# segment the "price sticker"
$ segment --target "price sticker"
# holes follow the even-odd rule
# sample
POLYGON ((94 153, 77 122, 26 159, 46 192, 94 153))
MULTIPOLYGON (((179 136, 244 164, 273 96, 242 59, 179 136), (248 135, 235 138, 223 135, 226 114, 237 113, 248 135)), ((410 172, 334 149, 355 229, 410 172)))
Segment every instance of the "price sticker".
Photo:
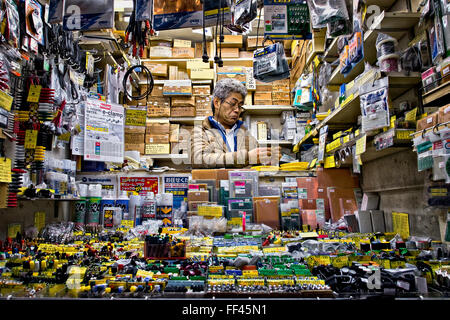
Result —
POLYGON ((38 135, 38 131, 36 130, 26 130, 24 147, 26 148, 24 149, 35 149, 36 147, 38 135))
POLYGON ((41 92, 42 86, 38 85, 31 85, 29 91, 27 102, 34 103, 38 103, 40 98, 40 94, 41 92))

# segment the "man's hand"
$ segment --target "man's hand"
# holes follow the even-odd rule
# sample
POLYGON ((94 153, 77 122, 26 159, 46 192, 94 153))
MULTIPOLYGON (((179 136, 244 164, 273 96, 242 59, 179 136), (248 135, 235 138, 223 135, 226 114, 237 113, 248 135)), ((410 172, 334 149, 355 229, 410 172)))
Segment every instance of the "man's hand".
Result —
POLYGON ((281 147, 277 146, 272 146, 274 147, 268 148, 266 147, 253 149, 249 153, 249 157, 250 163, 254 164, 255 160, 257 164, 263 164, 265 165, 272 164, 272 160, 276 162, 276 166, 281 158, 281 147), (273 159, 273 156, 275 156, 275 159, 273 159), (276 157, 278 157, 277 161, 276 157))

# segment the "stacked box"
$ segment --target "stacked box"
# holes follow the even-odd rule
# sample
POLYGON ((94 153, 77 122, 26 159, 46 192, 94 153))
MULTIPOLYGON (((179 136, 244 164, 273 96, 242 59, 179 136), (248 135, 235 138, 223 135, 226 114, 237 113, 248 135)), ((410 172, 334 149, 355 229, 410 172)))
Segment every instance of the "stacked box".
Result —
POLYGON ((193 95, 196 96, 207 96, 211 95, 211 87, 208 85, 194 85, 192 91, 193 89, 193 95))
POLYGON ((238 81, 244 84, 246 83, 246 74, 245 67, 231 66, 226 66, 222 67, 217 68, 217 81, 228 78, 236 79, 238 81))
POLYGON ((162 77, 166 78, 168 75, 168 65, 164 63, 158 63, 146 61, 142 64, 146 67, 147 67, 154 77, 155 76, 162 77))
POLYGON ((272 82, 272 100, 274 105, 291 105, 290 90, 290 80, 288 79, 282 79, 284 80, 279 80, 272 82))
POLYGON ((145 144, 169 144, 170 124, 168 121, 163 121, 152 120, 152 121, 147 123, 146 128, 145 144))
POLYGON ((147 117, 153 118, 170 117, 170 109, 171 105, 170 98, 168 97, 148 97, 147 106, 147 117))
POLYGON ((176 47, 172 48, 172 58, 183 59, 194 59, 195 55, 195 49, 190 47, 176 47))
POLYGON ((211 100, 210 96, 196 96, 195 98, 196 112, 196 116, 201 117, 203 117, 212 116, 211 101, 211 100))
POLYGON ((190 96, 188 97, 180 97, 172 98, 171 109, 171 117, 195 117, 196 113, 195 112, 195 101, 196 101, 194 96, 190 96))

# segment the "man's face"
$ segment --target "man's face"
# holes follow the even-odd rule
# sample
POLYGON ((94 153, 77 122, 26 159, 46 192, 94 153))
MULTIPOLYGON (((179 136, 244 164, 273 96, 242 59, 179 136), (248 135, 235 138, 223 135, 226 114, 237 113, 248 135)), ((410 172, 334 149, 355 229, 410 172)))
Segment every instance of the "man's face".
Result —
POLYGON ((217 120, 224 125, 230 126, 231 127, 238 121, 239 117, 243 110, 242 106, 244 105, 244 98, 241 94, 233 92, 226 99, 221 102, 218 98, 214 98, 215 109, 217 116, 217 120))

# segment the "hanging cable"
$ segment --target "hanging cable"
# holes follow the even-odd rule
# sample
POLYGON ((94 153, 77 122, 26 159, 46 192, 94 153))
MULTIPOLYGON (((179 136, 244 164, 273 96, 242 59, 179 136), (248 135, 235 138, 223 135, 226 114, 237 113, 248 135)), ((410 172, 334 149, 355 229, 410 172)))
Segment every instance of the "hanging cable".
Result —
POLYGON ((202 23, 203 27, 203 54, 202 58, 204 63, 208 63, 209 62, 209 58, 207 50, 206 32, 205 27, 206 12, 205 11, 205 0, 200 1, 203 3, 203 19, 202 23))
MULTIPOLYGON (((217 13, 216 25, 215 32, 215 54, 214 61, 217 65, 219 63, 218 48, 217 40, 218 36, 218 32, 220 16, 221 5, 221 1, 219 1, 219 9, 217 13)), ((220 32, 219 33, 220 35, 220 32)))
POLYGON ((131 100, 139 100, 146 99, 151 93, 153 89, 154 85, 154 80, 152 75, 150 71, 146 66, 142 65, 136 65, 132 67, 128 69, 128 70, 124 76, 123 81, 123 89, 126 96, 131 100), (135 69, 140 69, 140 70, 145 72, 146 74, 146 81, 147 89, 145 93, 137 96, 130 95, 126 89, 127 87, 127 81, 130 76, 135 69))

